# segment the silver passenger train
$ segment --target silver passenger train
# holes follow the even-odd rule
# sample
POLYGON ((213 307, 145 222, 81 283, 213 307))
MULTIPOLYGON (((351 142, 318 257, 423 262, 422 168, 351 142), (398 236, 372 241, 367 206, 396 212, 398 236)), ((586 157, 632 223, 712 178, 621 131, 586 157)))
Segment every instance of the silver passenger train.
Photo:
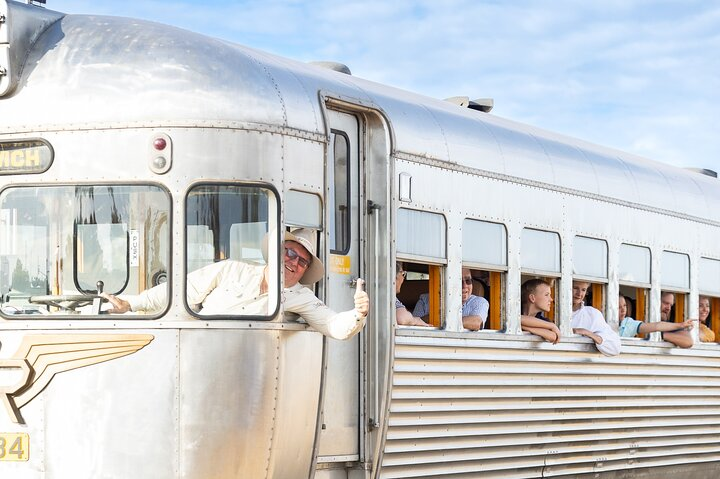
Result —
POLYGON ((698 341, 689 349, 676 348, 658 336, 624 339, 620 356, 604 357, 587 338, 574 335, 570 326, 572 279, 591 282, 592 302, 617 329, 619 293, 631 299, 634 318, 658 322, 661 291, 675 292, 675 319, 697 317, 699 294, 712 298, 711 327, 720 323, 720 191, 718 180, 496 117, 471 102, 434 100, 315 65, 300 63, 172 27, 126 18, 68 15, 8 0, 0 0, 0 477, 9 479, 410 478, 660 477, 715 478, 720 472, 720 346, 698 341), (282 231, 295 225, 313 229, 327 270, 315 293, 335 310, 351 309, 355 278, 365 278, 372 305, 364 332, 347 341, 329 340, 283 309, 280 260, 282 231), (266 315, 205 316, 185 302, 186 274, 225 258, 270 265, 270 302, 266 315), (552 279, 555 307, 551 314, 565 336, 559 344, 546 343, 520 329, 520 286, 529 277, 552 279), (158 313, 107 314, 97 291, 132 295, 166 282, 169 290, 167 305, 158 313), (483 282, 490 309, 484 330, 462 331, 460 286, 463 267, 483 282), (420 293, 429 293, 431 328, 395 325, 395 261, 402 260, 409 275, 398 295, 410 310, 420 293))

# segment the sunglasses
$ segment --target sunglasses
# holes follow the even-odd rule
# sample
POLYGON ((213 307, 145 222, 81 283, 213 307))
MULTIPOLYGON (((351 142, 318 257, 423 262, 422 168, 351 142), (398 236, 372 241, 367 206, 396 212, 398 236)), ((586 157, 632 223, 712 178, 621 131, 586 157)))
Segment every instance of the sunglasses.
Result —
POLYGON ((294 250, 285 246, 285 254, 288 259, 293 260, 297 259, 298 265, 306 270, 310 265, 310 261, 309 261, 302 257, 294 250))

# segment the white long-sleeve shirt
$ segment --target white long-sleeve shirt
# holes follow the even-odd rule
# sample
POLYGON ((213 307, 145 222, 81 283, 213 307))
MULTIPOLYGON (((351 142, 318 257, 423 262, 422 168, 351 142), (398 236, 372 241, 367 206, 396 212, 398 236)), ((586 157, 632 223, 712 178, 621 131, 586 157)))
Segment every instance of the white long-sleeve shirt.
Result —
POLYGON ((602 338, 602 344, 596 344, 597 349, 606 356, 614 356, 620 354, 621 345, 621 341, 618 335, 605 320, 601 312, 593 307, 583 305, 580 309, 573 311, 571 324, 573 329, 578 328, 582 328, 588 330, 602 338))
MULTIPOLYGON (((198 315, 269 315, 268 293, 260 293, 265 265, 254 265, 237 261, 227 260, 212 264, 188 274, 187 279, 187 304, 203 306, 198 315)), ((365 317, 358 314, 354 309, 338 313, 332 310, 316 297, 310 289, 298 283, 291 287, 283 289, 282 300, 284 311, 297 314, 315 329, 323 334, 336 339, 348 339, 361 330, 365 323, 365 317)), ((167 305, 167 284, 162 284, 136 295, 121 297, 130 303, 131 311, 160 311, 167 305)))

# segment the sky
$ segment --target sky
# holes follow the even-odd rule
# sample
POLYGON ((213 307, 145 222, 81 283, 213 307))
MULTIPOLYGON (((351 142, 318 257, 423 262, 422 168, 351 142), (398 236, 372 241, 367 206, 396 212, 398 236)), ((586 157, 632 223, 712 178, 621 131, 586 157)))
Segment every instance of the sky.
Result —
POLYGON ((720 170, 720 0, 371 0, 197 1, 145 0, 100 1, 80 0, 47 0, 48 8, 64 12, 124 16, 152 20, 220 38, 301 61, 337 61, 348 65, 353 75, 437 98, 457 96, 493 99, 495 115, 678 166, 720 170))

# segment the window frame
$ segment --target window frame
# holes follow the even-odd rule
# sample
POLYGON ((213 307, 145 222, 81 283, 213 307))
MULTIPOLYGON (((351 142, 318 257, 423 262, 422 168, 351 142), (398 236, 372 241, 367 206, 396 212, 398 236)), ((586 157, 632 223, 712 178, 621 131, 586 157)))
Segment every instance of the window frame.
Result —
POLYGON ((187 250, 188 198, 195 189, 206 186, 220 187, 255 188, 268 191, 268 233, 274 229, 277 233, 275 238, 268 238, 267 242, 263 243, 267 255, 266 264, 274 270, 271 276, 271 284, 268 288, 269 301, 274 295, 275 301, 274 307, 268 311, 268 315, 238 315, 234 314, 214 315, 202 315, 192 309, 188 303, 186 294, 182 299, 183 306, 188 313, 196 319, 209 320, 254 321, 270 321, 278 315, 280 309, 282 288, 281 270, 282 260, 281 254, 284 234, 284 230, 281 229, 281 210, 282 206, 281 197, 275 186, 269 183, 257 182, 215 181, 202 180, 189 185, 184 195, 183 202, 184 212, 183 219, 183 266, 184 290, 187 290, 187 264, 188 259, 187 250), (269 252, 273 249, 279 253, 273 268, 269 252), (272 239, 273 245, 269 244, 272 239))
POLYGON ((331 167, 333 177, 332 182, 328 181, 331 186, 332 196, 332 211, 329 212, 333 219, 333 224, 327 226, 332 233, 332 245, 330 245, 330 254, 341 255, 345 255, 349 252, 352 241, 351 216, 351 208, 350 210, 352 195, 351 168, 349 164, 351 159, 351 153, 350 149, 351 145, 349 137, 346 131, 335 129, 331 129, 331 134, 330 138, 335 140, 330 143, 332 150, 332 157, 333 163, 331 167), (335 153, 335 149, 338 136, 343 138, 345 142, 345 175, 344 175, 346 212, 344 220, 342 223, 342 230, 344 234, 345 242, 342 249, 335 249, 338 244, 337 231, 337 190, 336 186, 337 182, 337 156, 335 153))
MULTIPOLYGON (((166 271, 158 270, 152 277, 161 273, 169 277, 172 270, 173 252, 173 233, 172 228, 173 206, 173 196, 166 185, 152 181, 145 181, 139 182, 129 181, 123 182, 67 183, 63 182, 49 184, 45 183, 10 184, 0 190, 0 198, 10 190, 80 188, 112 187, 117 188, 147 188, 146 192, 161 194, 166 201, 166 209, 162 210, 166 215, 167 229, 167 239, 166 271)), ((82 321, 99 319, 116 321, 126 319, 117 315, 99 314, 85 314, 54 312, 50 315, 39 316, 31 314, 9 314, 0 310, 0 320, 19 321, 52 320, 66 320, 70 319, 82 321)), ((79 294, 95 294, 95 291, 85 292, 77 285, 76 234, 77 219, 73 217, 71 238, 72 244, 72 282, 79 294)), ((170 299, 163 309, 151 314, 133 314, 130 320, 135 321, 139 319, 155 320, 167 313, 170 307, 170 299)), ((126 289, 130 281, 130 274, 128 265, 128 275, 122 290, 126 289)), ((168 283, 168 297, 171 298, 172 288, 168 283)), ((127 234, 129 235, 133 228, 128 228, 127 234)), ((130 241, 128 236, 128 248, 131 248, 130 241)), ((49 296, 57 296, 55 293, 49 296)), ((130 258, 128 253, 128 263, 130 258)), ((68 294, 59 294, 63 296, 68 294)))

